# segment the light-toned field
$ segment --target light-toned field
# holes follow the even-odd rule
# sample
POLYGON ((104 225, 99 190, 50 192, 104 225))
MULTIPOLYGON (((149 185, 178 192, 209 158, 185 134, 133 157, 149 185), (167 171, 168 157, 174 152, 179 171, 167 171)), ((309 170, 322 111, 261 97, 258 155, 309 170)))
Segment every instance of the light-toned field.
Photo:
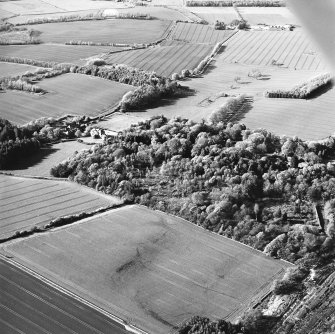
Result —
MULTIPOLYGON (((129 44, 140 43, 149 43, 161 39, 171 25, 171 21, 153 20, 112 19, 107 20, 84 21, 53 23, 39 24, 37 29, 42 33, 38 38, 44 42, 61 43, 70 42, 71 40, 78 41, 89 41, 97 43, 125 43, 129 44)), ((22 26, 26 28, 30 26, 22 26)))
POLYGON ((221 42, 225 41, 237 32, 234 30, 216 30, 211 26, 207 25, 190 23, 178 22, 174 28, 169 38, 180 41, 195 43, 212 44, 216 44, 217 42, 221 42))
POLYGON ((32 71, 33 72, 38 69, 38 67, 22 64, 0 62, 0 77, 15 76, 23 74, 28 71, 32 71))
POLYGON ((5 10, 1 7, 0 10, 0 19, 3 19, 8 18, 14 15, 13 13, 5 10))
POLYGON ((107 120, 102 121, 97 124, 100 127, 111 130, 116 131, 121 131, 129 128, 132 124, 136 124, 141 121, 146 119, 146 117, 144 116, 136 115, 132 115, 132 113, 127 114, 125 113, 117 113, 110 115, 107 120))
POLYGON ((270 66, 273 60, 278 64, 282 64, 283 67, 288 67, 292 69, 321 70, 325 70, 326 68, 319 53, 308 37, 300 30, 297 29, 293 31, 240 31, 231 38, 227 43, 227 47, 221 59, 229 63, 238 63, 252 65, 263 65, 270 66))
POLYGON ((53 144, 52 147, 44 147, 36 154, 35 154, 30 158, 26 158, 23 160, 18 159, 16 162, 16 169, 7 170, 5 171, 15 175, 28 176, 39 176, 46 177, 50 176, 50 169, 59 163, 65 160, 69 157, 73 155, 77 151, 86 150, 90 149, 90 145, 83 144, 76 141, 67 141, 69 142, 64 142, 53 144))
POLYGON ((69 45, 41 44, 39 45, 20 45, 0 46, 0 55, 3 56, 24 58, 42 61, 50 61, 62 63, 68 63, 81 64, 85 63, 85 59, 92 56, 119 50, 121 49, 119 48, 107 46, 75 46, 69 45))
POLYGON ((188 10, 193 13, 197 15, 205 20, 210 23, 214 23, 217 19, 218 20, 227 24, 231 22, 236 19, 239 19, 238 15, 233 7, 188 7, 188 10))
POLYGON ((239 11, 243 18, 251 25, 255 25, 264 23, 265 24, 274 25, 295 24, 293 25, 299 24, 299 20, 292 14, 288 8, 284 7, 239 7, 239 11))
POLYGON ((16 232, 35 226, 42 226, 46 223, 58 217, 79 213, 85 211, 92 211, 102 207, 106 207, 115 203, 120 203, 119 199, 95 191, 89 188, 65 181, 33 179, 10 176, 4 175, 0 175, 0 183, 1 189, 6 190, 1 192, 0 202, 1 206, 0 221, 0 238, 8 237, 16 232))
POLYGON ((181 219, 137 206, 127 206, 59 229, 7 244, 4 248, 5 253, 21 263, 69 289, 99 306, 151 333, 161 334, 167 333, 183 321, 194 315, 208 316, 214 318, 236 319, 240 312, 252 301, 256 301, 270 290, 271 281, 289 264, 281 261, 272 259, 255 250, 226 238, 211 233, 181 219))
POLYGON ((0 107, 2 111, 2 117, 18 124, 22 124, 41 117, 55 117, 67 114, 95 116, 106 112, 108 108, 117 104, 125 93, 135 88, 132 86, 82 74, 65 74, 60 76, 43 80, 38 85, 49 92, 41 96, 24 92, 12 91, 7 91, 1 94, 0 107))
POLYGON ((158 75, 169 76, 174 73, 178 73, 185 69, 193 69, 207 56, 208 56, 213 48, 211 45, 189 44, 180 44, 182 45, 162 46, 138 50, 134 50, 107 55, 105 58, 109 64, 118 63, 126 64, 143 70, 151 71, 155 71, 158 75))
POLYGON ((128 4, 113 2, 115 1, 103 1, 81 0, 50 0, 46 1, 40 0, 21 0, 19 1, 7 1, 1 2, 1 9, 7 11, 11 12, 18 15, 37 14, 46 14, 58 12, 59 13, 69 11, 74 11, 94 9, 115 8, 121 8, 128 7, 128 4))

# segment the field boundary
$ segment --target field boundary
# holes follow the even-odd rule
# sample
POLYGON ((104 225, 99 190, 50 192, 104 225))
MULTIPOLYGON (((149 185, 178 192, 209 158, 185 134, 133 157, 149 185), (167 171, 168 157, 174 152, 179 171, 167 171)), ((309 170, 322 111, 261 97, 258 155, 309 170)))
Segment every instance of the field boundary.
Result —
POLYGON ((120 318, 107 311, 91 302, 90 302, 76 294, 49 279, 24 265, 17 262, 17 261, 13 260, 12 256, 8 255, 4 255, 0 253, 0 257, 5 261, 9 263, 43 282, 70 297, 90 307, 111 319, 115 322, 123 326, 126 330, 136 334, 150 334, 137 327, 127 323, 127 322, 120 318))
MULTIPOLYGON (((272 257, 267 255, 261 251, 254 248, 250 246, 236 240, 229 238, 225 236, 209 230, 203 227, 193 223, 183 218, 170 213, 155 209, 152 209, 144 205, 140 204, 134 204, 134 206, 137 206, 145 208, 150 210, 154 212, 159 212, 172 217, 185 221, 185 222, 203 230, 207 232, 221 237, 232 241, 250 249, 261 254, 265 257, 272 257)), ((277 260, 282 261, 291 266, 295 266, 294 264, 286 260, 282 259, 271 258, 274 260, 277 260)))

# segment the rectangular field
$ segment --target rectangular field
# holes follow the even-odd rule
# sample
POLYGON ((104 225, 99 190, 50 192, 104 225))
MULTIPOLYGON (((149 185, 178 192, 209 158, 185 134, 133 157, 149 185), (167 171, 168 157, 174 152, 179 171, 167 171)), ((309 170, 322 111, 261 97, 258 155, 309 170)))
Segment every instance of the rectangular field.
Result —
POLYGON ((22 64, 0 62, 0 77, 15 76, 23 74, 28 71, 31 72, 37 71, 38 67, 22 64))
POLYGON ((69 73, 56 77, 43 80, 38 85, 49 92, 41 96, 24 92, 12 91, 7 91, 1 94, 0 107, 2 111, 2 117, 18 124, 23 124, 35 119, 42 117, 55 117, 67 114, 96 116, 105 112, 111 107, 117 104, 125 93, 135 88, 133 86, 86 75, 69 73))
POLYGON ((0 218, 0 237, 4 238, 8 237, 18 231, 35 226, 41 226, 55 218, 67 215, 79 213, 85 211, 90 211, 116 203, 120 203, 120 200, 114 197, 102 194, 86 187, 82 187, 77 184, 64 181, 60 181, 23 178, 4 175, 0 175, 0 185, 1 189, 0 198, 1 209, 0 218))
POLYGON ((211 45, 189 44, 180 44, 182 45, 162 46, 138 50, 134 50, 107 55, 105 58, 109 64, 117 63, 126 64, 143 70, 154 71, 159 75, 170 77, 174 72, 179 73, 184 69, 194 69, 200 62, 203 59, 209 54, 213 48, 211 45))
POLYGON ((211 44, 213 45, 219 42, 224 42, 237 32, 234 30, 216 30, 211 26, 207 25, 190 23, 178 22, 174 28, 169 38, 170 39, 186 42, 192 43, 211 44))
POLYGON ((222 56, 223 60, 230 63, 238 63, 252 65, 262 65, 271 66, 273 60, 282 67, 287 67, 292 69, 321 70, 327 69, 315 47, 304 33, 298 29, 294 31, 240 31, 236 34, 227 42, 227 46, 222 56))
POLYGON ((22 270, 6 261, 0 260, 0 284, 1 288, 0 295, 0 306, 1 310, 0 315, 1 331, 3 334, 20 333, 32 333, 36 334, 55 333, 60 333, 64 334, 73 333, 105 333, 124 334, 128 333, 121 324, 117 324, 110 318, 87 305, 75 299, 22 270))
POLYGON ((68 63, 81 64, 85 63, 84 59, 92 56, 119 50, 123 48, 119 48, 107 46, 75 46, 69 45, 41 44, 39 45, 22 45, 0 46, 0 55, 3 56, 23 58, 31 59, 41 61, 50 61, 62 63, 68 63))
POLYGON ((217 7, 188 7, 188 10, 210 23, 215 23, 216 20, 218 20, 227 24, 228 24, 234 20, 239 18, 234 8, 232 7, 221 7, 223 8, 217 7))
MULTIPOLYGON (((97 43, 125 43, 129 44, 140 43, 149 43, 161 39, 171 25, 171 21, 151 20, 114 19, 107 19, 109 20, 86 21, 52 23, 40 24, 33 27, 42 33, 39 37, 43 42, 61 43, 70 42, 71 40, 80 41, 89 41, 97 43)), ((22 26, 25 27, 30 28, 31 26, 22 26)))
POLYGON ((79 223, 10 243, 3 247, 3 252, 23 264, 121 318, 151 333, 164 334, 169 332, 184 320, 199 314, 213 318, 236 319, 248 304, 257 300, 266 294, 274 277, 282 273, 288 263, 270 258, 255 250, 234 241, 209 232, 178 218, 137 206, 128 206, 84 220, 79 223))

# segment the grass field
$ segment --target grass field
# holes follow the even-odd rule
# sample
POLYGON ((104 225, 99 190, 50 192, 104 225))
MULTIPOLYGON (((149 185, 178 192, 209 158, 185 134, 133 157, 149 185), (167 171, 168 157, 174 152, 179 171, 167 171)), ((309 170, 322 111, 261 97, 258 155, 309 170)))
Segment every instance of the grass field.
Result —
POLYGON ((18 64, 10 63, 0 62, 0 77, 15 76, 23 74, 28 71, 32 71, 33 72, 38 69, 38 67, 22 64, 18 64))
POLYGON ((23 124, 40 117, 51 117, 61 116, 66 114, 85 115, 95 116, 107 111, 109 107, 113 106, 119 102, 124 94, 133 89, 133 86, 128 85, 106 80, 101 78, 78 74, 65 74, 60 76, 43 80, 38 85, 49 92, 41 96, 23 92, 9 91, 1 94, 0 106, 2 111, 2 117, 18 124, 23 124))
POLYGON ((261 253, 241 244, 199 228, 178 218, 137 206, 127 206, 66 227, 8 244, 4 247, 4 251, 23 264, 102 307, 114 314, 150 332, 159 334, 167 332, 189 317, 199 314, 216 318, 236 319, 241 309, 254 300, 255 294, 259 297, 267 293, 271 280, 289 264, 265 256, 261 253))
POLYGON ((180 44, 182 45, 162 46, 157 46, 157 47, 111 54, 104 57, 108 62, 109 64, 118 63, 126 64, 140 69, 150 71, 155 71, 158 75, 169 76, 175 72, 179 73, 184 69, 194 69, 200 62, 204 58, 209 54, 213 48, 211 45, 189 44, 180 44))
POLYGON ((0 181, 1 189, 7 190, 1 194, 0 201, 1 205, 0 228, 0 237, 3 238, 10 236, 15 232, 35 226, 41 226, 55 218, 85 211, 90 211, 116 203, 120 203, 120 200, 114 197, 102 194, 90 189, 67 181, 51 180, 31 179, 4 175, 0 175, 0 181))
POLYGON ((218 42, 222 42, 228 39, 237 32, 233 30, 214 30, 214 28, 208 25, 179 22, 178 22, 172 32, 169 38, 180 41, 195 43, 211 44, 215 44, 218 42))
POLYGON ((301 30, 293 31, 240 31, 231 38, 227 44, 227 47, 222 57, 226 62, 233 63, 239 63, 253 65, 263 65, 270 66, 273 60, 278 64, 282 64, 281 66, 293 69, 320 70, 326 70, 325 65, 315 47, 301 30))
POLYGON ((42 61, 66 62, 67 63, 81 64, 86 63, 84 59, 92 56, 119 50, 123 48, 121 48, 106 46, 75 46, 69 45, 41 44, 39 45, 22 45, 0 46, 0 55, 3 56, 25 58, 42 61))
POLYGON ((140 43, 149 43, 161 39, 171 25, 171 21, 151 20, 112 19, 108 20, 86 21, 38 24, 38 29, 42 34, 38 37, 42 42, 63 43, 73 40, 78 41, 91 41, 97 43, 125 43, 129 44, 140 43))
POLYGON ((16 175, 41 176, 45 177, 50 176, 50 169, 54 166, 72 156, 74 152, 79 151, 86 149, 90 149, 90 145, 83 144, 76 141, 69 141, 67 142, 55 143, 52 147, 46 147, 42 148, 38 153, 33 155, 30 159, 26 158, 23 160, 18 159, 16 162, 17 169, 6 170, 6 172, 12 173, 16 175))

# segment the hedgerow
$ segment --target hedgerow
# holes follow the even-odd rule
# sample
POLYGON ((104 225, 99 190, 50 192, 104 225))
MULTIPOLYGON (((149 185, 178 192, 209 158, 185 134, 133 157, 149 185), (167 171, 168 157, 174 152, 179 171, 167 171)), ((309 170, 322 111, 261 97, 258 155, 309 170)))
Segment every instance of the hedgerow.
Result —
POLYGON ((273 90, 264 92, 265 97, 272 98, 285 98, 304 99, 308 98, 312 95, 318 90, 333 83, 333 76, 329 73, 325 73, 327 74, 322 74, 315 77, 311 79, 296 86, 289 90, 273 90))

